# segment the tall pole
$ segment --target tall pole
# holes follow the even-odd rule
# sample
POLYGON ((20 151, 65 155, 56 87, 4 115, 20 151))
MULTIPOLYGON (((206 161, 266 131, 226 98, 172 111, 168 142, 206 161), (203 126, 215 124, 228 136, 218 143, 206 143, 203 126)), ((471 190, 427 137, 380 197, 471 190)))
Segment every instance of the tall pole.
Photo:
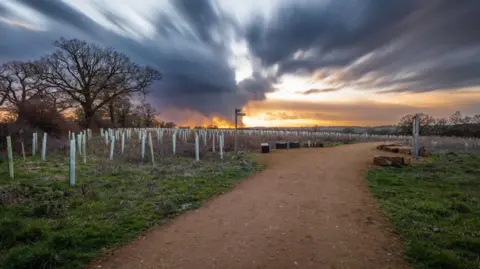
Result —
POLYGON ((238 144, 237 133, 237 125, 238 119, 237 121, 239 109, 235 108, 235 124, 234 141, 234 149, 236 154, 238 149, 237 142, 238 144))

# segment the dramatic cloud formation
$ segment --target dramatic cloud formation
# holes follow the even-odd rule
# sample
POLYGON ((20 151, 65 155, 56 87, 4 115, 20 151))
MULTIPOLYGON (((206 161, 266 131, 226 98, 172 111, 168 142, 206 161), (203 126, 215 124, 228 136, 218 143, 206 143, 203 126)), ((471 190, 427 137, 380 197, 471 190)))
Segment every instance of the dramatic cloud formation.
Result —
POLYGON ((266 79, 258 74, 237 85, 234 68, 228 63, 233 53, 229 45, 238 38, 239 30, 236 22, 219 11, 218 7, 208 0, 178 0, 162 3, 170 7, 162 11, 158 8, 157 12, 150 22, 156 31, 153 35, 134 38, 128 35, 133 30, 125 17, 109 10, 107 6, 97 5, 97 11, 104 20, 117 27, 116 31, 111 31, 74 7, 62 1, 48 1, 23 0, 5 5, 0 4, 2 14, 7 14, 6 18, 20 18, 11 7, 19 6, 24 9, 28 8, 33 15, 46 22, 43 29, 36 31, 7 24, 0 24, 2 34, 10 38, 0 41, 0 60, 27 59, 40 56, 53 49, 52 42, 61 36, 83 39, 112 47, 125 52, 136 61, 156 67, 163 73, 165 79, 154 86, 153 97, 160 108, 169 107, 194 109, 207 116, 216 115, 229 115, 233 107, 243 107, 250 99, 261 100, 265 98, 264 93, 271 90, 271 86, 266 79))
MULTIPOLYGON (((103 0, 53 0, 49 1, 31 0, 0 0, 0 31, 5 38, 0 39, 0 61, 35 59, 53 50, 52 42, 62 37, 82 39, 105 46, 111 46, 126 53, 137 62, 155 67, 162 72, 164 79, 154 85, 149 101, 178 120, 172 111, 189 111, 181 115, 195 115, 203 121, 205 117, 220 116, 230 120, 233 108, 244 107, 253 102, 260 108, 263 103, 266 110, 273 98, 308 98, 322 105, 322 113, 312 114, 322 119, 340 120, 335 108, 325 105, 326 98, 347 99, 355 97, 362 103, 368 94, 374 99, 406 92, 418 93, 422 92, 455 91, 459 89, 480 87, 480 5, 479 0, 404 0, 398 1, 376 0, 301 0, 297 1, 271 0, 220 1, 210 0, 145 0, 137 2, 114 2, 103 0), (291 81, 291 77, 306 81, 307 86, 301 87, 291 81), (326 113, 325 108, 331 109, 333 113, 326 113)), ((306 115, 300 113, 267 111, 265 119, 293 120, 306 115)), ((379 113, 369 114, 369 105, 355 109, 356 118, 376 117, 379 113)), ((411 112, 412 106, 403 103, 402 112, 411 112)), ((342 112, 345 121, 350 116, 342 112)), ((391 122, 397 120, 389 113, 391 122)))
POLYGON ((278 76, 287 73, 310 74, 323 70, 338 71, 343 74, 335 80, 342 85, 364 89, 374 89, 382 91, 426 91, 474 86, 479 85, 480 55, 480 29, 474 25, 480 25, 480 2, 475 0, 458 1, 440 0, 432 0, 418 1, 414 0, 394 1, 372 0, 337 0, 290 3, 284 4, 270 20, 258 19, 249 26, 247 36, 251 50, 267 66, 278 65, 278 76))

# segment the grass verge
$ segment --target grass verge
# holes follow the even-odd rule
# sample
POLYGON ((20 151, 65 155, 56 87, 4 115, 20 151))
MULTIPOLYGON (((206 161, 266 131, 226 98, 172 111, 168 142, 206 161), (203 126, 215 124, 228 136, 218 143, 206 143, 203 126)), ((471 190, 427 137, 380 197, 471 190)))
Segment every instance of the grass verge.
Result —
POLYGON ((395 231, 404 237, 406 259, 416 268, 480 268, 480 155, 466 154, 440 154, 433 156, 429 162, 403 168, 388 167, 371 170, 367 175, 368 185, 379 200, 387 215, 395 227, 395 231))
POLYGON ((120 160, 111 162, 102 157, 89 156, 88 164, 77 164, 77 186, 68 187, 68 159, 62 156, 49 156, 49 160, 44 162, 36 158, 31 158, 27 161, 16 160, 16 177, 13 181, 8 178, 7 165, 5 161, 0 163, 0 268, 81 268, 92 259, 105 253, 108 248, 118 246, 132 239, 147 228, 157 226, 171 218, 187 210, 199 207, 203 201, 230 188, 234 184, 260 168, 251 158, 243 155, 226 155, 224 162, 214 158, 205 158, 199 162, 194 162, 192 158, 168 157, 157 159, 157 165, 127 162, 120 160))

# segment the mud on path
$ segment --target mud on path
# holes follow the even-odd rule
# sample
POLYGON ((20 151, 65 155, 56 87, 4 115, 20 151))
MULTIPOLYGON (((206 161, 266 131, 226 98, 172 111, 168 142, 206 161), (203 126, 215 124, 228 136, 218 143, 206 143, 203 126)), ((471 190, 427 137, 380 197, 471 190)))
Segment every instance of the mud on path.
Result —
POLYGON ((274 269, 297 268, 407 268, 402 258, 400 240, 390 232, 389 225, 365 184, 364 173, 371 166, 373 154, 378 153, 373 143, 348 145, 334 148, 298 149, 259 156, 260 160, 267 164, 267 168, 245 180, 230 192, 213 199, 201 208, 178 217, 167 224, 148 232, 133 242, 114 251, 111 255, 93 263, 91 268, 244 268, 270 268, 274 269))

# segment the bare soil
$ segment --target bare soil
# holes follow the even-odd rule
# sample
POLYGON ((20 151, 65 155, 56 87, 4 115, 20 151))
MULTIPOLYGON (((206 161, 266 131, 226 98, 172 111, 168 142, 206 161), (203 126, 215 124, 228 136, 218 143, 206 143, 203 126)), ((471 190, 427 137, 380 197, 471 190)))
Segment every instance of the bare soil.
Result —
POLYGON ((363 143, 330 148, 314 148, 279 151, 259 156, 260 161, 266 164, 267 168, 245 180, 230 192, 213 199, 199 209, 180 216, 167 224, 146 233, 133 242, 113 251, 110 255, 91 264, 90 268, 268 268, 276 269, 289 268, 401 268, 409 267, 403 259, 400 239, 391 232, 391 227, 366 186, 364 176, 365 171, 371 166, 373 155, 380 153, 374 148, 379 143, 363 143))

